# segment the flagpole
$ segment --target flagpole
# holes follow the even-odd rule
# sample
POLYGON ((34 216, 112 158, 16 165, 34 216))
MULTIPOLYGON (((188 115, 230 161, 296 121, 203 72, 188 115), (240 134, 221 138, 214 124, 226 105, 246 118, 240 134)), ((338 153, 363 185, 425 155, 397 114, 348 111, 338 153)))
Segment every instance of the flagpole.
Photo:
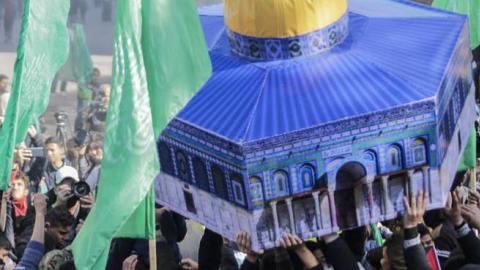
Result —
POLYGON ((150 270, 157 270, 157 265, 156 248, 156 240, 149 240, 149 254, 150 270))

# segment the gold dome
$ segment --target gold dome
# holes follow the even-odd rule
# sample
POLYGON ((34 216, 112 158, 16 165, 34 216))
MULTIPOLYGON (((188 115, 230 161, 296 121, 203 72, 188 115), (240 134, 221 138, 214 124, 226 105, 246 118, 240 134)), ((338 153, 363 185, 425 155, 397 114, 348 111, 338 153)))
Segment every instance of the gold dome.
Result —
POLYGON ((230 31, 247 36, 262 38, 283 38, 297 36, 312 32, 325 27, 334 23, 347 13, 348 7, 347 0, 225 0, 225 22, 230 31))

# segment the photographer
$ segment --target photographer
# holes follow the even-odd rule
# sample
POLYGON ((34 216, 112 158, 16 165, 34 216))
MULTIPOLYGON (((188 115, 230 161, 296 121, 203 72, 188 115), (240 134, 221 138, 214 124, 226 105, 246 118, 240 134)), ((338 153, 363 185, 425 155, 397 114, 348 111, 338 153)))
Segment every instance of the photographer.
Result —
POLYGON ((52 207, 63 207, 67 209, 70 214, 74 217, 74 221, 66 239, 68 243, 72 241, 78 231, 81 227, 89 212, 94 207, 94 198, 88 185, 84 182, 79 180, 78 173, 74 168, 66 166, 58 171, 56 175, 56 187, 48 193, 49 198, 53 203, 52 207))
POLYGON ((82 129, 83 122, 85 121, 84 114, 88 109, 89 106, 93 99, 97 96, 100 86, 99 80, 101 75, 99 68, 94 68, 92 74, 90 83, 84 85, 80 85, 77 94, 77 116, 75 120, 75 130, 82 129))
POLYGON ((83 127, 86 131, 92 132, 90 131, 102 133, 106 130, 105 129, 106 116, 110 97, 110 85, 106 84, 102 84, 98 93, 98 98, 91 103, 88 110, 87 114, 85 118, 85 123, 83 127))

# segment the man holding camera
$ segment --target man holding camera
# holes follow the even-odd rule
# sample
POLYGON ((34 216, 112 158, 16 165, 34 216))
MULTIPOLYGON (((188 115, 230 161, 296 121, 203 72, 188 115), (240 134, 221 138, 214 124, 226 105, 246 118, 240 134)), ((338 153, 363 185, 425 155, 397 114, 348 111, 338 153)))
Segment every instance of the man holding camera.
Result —
POLYGON ((53 202, 52 207, 63 207, 67 209, 70 214, 75 218, 71 229, 68 234, 66 241, 68 242, 72 241, 74 237, 81 227, 89 212, 93 207, 95 203, 93 195, 90 191, 89 185, 85 182, 79 180, 78 172, 72 167, 68 166, 65 166, 56 173, 55 179, 56 187, 48 193, 49 201, 53 202))

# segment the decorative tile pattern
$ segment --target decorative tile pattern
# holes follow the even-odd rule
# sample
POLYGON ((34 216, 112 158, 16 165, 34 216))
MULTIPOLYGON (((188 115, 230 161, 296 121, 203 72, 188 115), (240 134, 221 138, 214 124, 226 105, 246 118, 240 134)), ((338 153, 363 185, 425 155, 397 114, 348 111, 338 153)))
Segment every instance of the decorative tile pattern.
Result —
POLYGON ((298 57, 314 55, 332 48, 338 44, 342 43, 348 35, 348 13, 331 25, 310 33, 294 37, 280 38, 260 38, 239 34, 229 30, 228 33, 228 38, 233 52, 241 56, 254 60, 267 61, 289 59, 298 57))

